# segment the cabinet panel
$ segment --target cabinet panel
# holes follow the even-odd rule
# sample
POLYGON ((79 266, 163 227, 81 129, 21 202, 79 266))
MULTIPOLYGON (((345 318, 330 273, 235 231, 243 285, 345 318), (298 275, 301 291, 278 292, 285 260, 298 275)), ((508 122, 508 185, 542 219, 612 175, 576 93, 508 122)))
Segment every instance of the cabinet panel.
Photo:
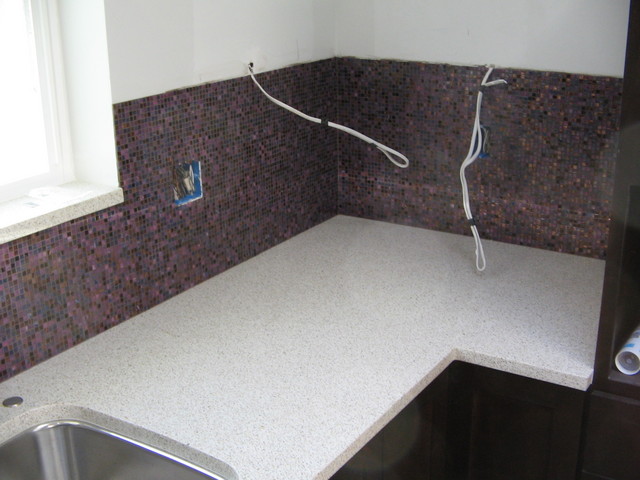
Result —
POLYGON ((640 212, 638 208, 638 188, 640 181, 640 86, 640 0, 631 0, 630 6, 620 126, 619 153, 616 163, 615 178, 601 311, 595 365, 594 388, 600 391, 640 399, 640 375, 627 376, 617 371, 613 361, 618 350, 640 322, 640 305, 638 292, 640 279, 638 268, 640 261, 640 212))
POLYGON ((468 449, 467 460, 468 474, 462 476, 463 469, 459 466, 453 478, 475 480, 555 480, 574 479, 577 471, 582 416, 585 393, 580 391, 485 368, 467 365, 459 374, 464 376, 458 382, 469 394, 467 431, 458 427, 458 435, 450 443, 450 448, 458 446, 457 450, 468 449))
POLYGON ((583 392, 493 370, 474 368, 474 389, 471 433, 470 480, 480 479, 510 480, 516 478, 523 480, 574 479, 576 474, 580 441, 580 435, 584 398, 583 392))
POLYGON ((581 476, 580 475, 580 480, 614 480, 610 478, 584 472, 583 472, 581 476))
POLYGON ((382 448, 382 431, 369 442, 346 464, 337 472, 333 475, 331 480, 382 480, 382 463, 383 459, 382 448))
POLYGON ((547 441, 553 435, 553 409, 549 407, 524 403, 517 399, 484 391, 474 393, 471 432, 471 440, 472 448, 469 461, 470 479, 479 479, 510 480, 516 478, 523 480, 543 479, 548 477, 549 466, 551 454, 547 441))
POLYGON ((440 480, 444 478, 444 459, 447 405, 447 371, 441 375, 397 416, 384 430, 383 449, 384 462, 383 469, 383 480, 440 480))
POLYGON ((587 474, 595 475, 595 478, 608 478, 618 480, 637 480, 640 476, 640 401, 630 399, 599 392, 595 392, 591 396, 588 412, 583 459, 583 471, 587 474))
POLYGON ((455 362, 447 370, 399 414, 362 450, 337 473, 332 480, 571 480, 576 479, 585 393, 580 391, 485 368, 455 362))

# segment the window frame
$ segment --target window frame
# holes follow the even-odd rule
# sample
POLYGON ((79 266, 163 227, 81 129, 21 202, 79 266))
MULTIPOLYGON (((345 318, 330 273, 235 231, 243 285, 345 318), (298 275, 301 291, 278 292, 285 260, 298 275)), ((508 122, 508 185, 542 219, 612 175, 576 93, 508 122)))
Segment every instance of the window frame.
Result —
POLYGON ((58 18, 51 33, 56 39, 52 46, 62 60, 57 62, 55 70, 55 81, 67 86, 66 93, 62 98, 57 93, 56 100, 64 105, 56 114, 66 116, 69 120, 62 122, 68 129, 60 141, 65 150, 64 158, 70 162, 75 179, 66 176, 58 186, 48 182, 45 187, 35 189, 31 194, 0 202, 0 245, 125 202, 119 179, 108 52, 105 8, 104 0, 37 0, 58 18))
POLYGON ((1 186, 0 202, 12 200, 25 195, 36 187, 55 186, 75 180, 72 147, 64 70, 64 62, 61 42, 59 20, 56 1, 38 0, 21 0, 33 44, 31 61, 36 64, 45 133, 48 171, 30 176, 1 186))

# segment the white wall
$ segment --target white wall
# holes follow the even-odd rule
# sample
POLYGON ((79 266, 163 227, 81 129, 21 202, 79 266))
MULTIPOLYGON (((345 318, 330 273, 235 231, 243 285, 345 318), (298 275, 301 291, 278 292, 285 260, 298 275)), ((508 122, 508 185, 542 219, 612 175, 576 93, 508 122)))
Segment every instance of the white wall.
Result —
POLYGON ((234 77, 246 74, 246 63, 253 61, 257 70, 269 70, 297 63, 312 61, 334 57, 333 0, 215 0, 195 0, 195 71, 199 82, 234 77))
POLYGON ((384 58, 473 65, 490 63, 506 67, 618 76, 622 77, 629 4, 629 0, 174 0, 105 0, 113 102, 119 102, 205 82, 245 75, 247 61, 254 61, 259 71, 338 56, 355 56, 365 58, 384 58))
POLYGON ((384 58, 471 65, 490 64, 507 67, 615 76, 621 77, 623 73, 629 5, 629 0, 340 0, 336 2, 335 51, 337 56, 355 56, 363 58, 384 58))
POLYGON ((333 8, 334 0, 109 0, 105 2, 113 99, 116 103, 208 81, 236 77, 246 74, 246 63, 254 61, 258 70, 270 70, 301 62, 308 62, 333 57, 334 25, 333 8))
POLYGON ((164 92, 171 89, 194 84, 193 71, 194 58, 193 45, 193 0, 105 0, 105 6, 112 93, 114 103, 164 92))
POLYGON ((101 0, 59 0, 58 4, 61 27, 62 46, 64 53, 65 73, 75 179, 96 184, 115 186, 119 185, 114 134, 112 104, 104 5, 101 0))

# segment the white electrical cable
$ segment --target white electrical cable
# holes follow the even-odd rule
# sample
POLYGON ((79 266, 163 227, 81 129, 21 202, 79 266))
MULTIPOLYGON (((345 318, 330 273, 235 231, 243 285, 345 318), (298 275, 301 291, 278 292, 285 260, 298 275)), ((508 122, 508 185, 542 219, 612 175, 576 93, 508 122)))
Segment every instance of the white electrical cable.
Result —
POLYGON ((253 81, 263 94, 271 101, 277 105, 309 121, 331 127, 347 133, 372 145, 379 149, 392 163, 401 168, 406 168, 410 165, 407 157, 401 153, 357 131, 345 126, 331 122, 324 121, 319 118, 308 115, 269 95, 260 84, 255 77, 252 64, 248 64, 248 71, 253 81))
MULTIPOLYGON (((466 217, 470 224, 475 243, 476 265, 477 270, 481 272, 486 268, 486 260, 481 240, 471 211, 468 188, 465 173, 466 168, 474 162, 482 152, 485 142, 483 138, 484 133, 480 121, 483 92, 479 89, 477 99, 475 117, 470 145, 469 151, 460 168, 460 178, 462 186, 463 200, 463 206, 466 217)), ((494 68, 490 66, 482 81, 481 87, 488 87, 503 84, 507 84, 506 80, 500 79, 489 82, 487 82, 494 68)))

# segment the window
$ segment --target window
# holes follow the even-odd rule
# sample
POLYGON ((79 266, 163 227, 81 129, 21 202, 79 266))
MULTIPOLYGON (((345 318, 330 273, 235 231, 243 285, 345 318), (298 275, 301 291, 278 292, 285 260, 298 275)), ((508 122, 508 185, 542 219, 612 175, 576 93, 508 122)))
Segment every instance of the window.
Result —
POLYGON ((114 133, 104 0, 0 0, 0 60, 2 67, 0 78, 0 232, 0 244, 123 202, 123 193, 119 186, 114 133))
POLYGON ((4 105, 0 112, 0 143, 3 173, 0 177, 0 202, 21 196, 33 188, 45 185, 57 185, 73 179, 65 95, 59 39, 57 35, 57 16, 55 10, 55 1, 49 4, 44 0, 0 0, 0 60, 7 73, 0 76, 0 105, 4 105))

